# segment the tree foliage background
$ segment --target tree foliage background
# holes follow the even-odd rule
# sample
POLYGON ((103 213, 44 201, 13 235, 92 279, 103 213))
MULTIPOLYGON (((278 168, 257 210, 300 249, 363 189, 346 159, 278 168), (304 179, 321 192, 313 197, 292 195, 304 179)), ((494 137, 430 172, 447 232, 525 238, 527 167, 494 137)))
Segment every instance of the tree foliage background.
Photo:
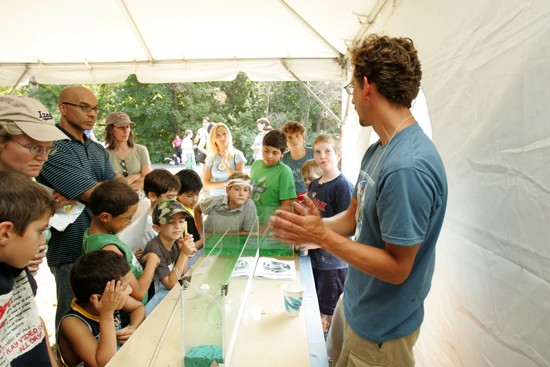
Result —
MULTIPOLYGON (((306 90, 299 82, 254 82, 248 79, 245 74, 239 74, 235 80, 226 82, 143 84, 139 82, 135 76, 130 76, 124 83, 91 85, 87 86, 95 92, 100 105, 100 111, 94 132, 99 141, 104 137, 104 118, 112 111, 124 111, 136 124, 134 131, 138 143, 147 146, 152 163, 165 163, 165 158, 172 157, 171 143, 176 133, 180 135, 187 129, 196 132, 202 125, 202 118, 207 115, 213 122, 224 122, 229 126, 237 148, 252 162, 252 152, 250 148, 257 133, 255 121, 261 117, 267 116, 275 128, 280 128, 288 121, 293 120, 303 122, 308 132, 306 145, 310 146, 315 136, 321 132, 329 132, 339 135, 339 125, 306 90)), ((33 83, 16 89, 13 94, 30 96, 42 102, 52 113, 58 122, 60 117, 57 108, 58 94, 66 85, 40 85, 33 83)), ((336 114, 340 116, 341 106, 341 87, 339 83, 329 82, 307 82, 308 87, 336 114)), ((0 86, 0 94, 6 94, 11 88, 0 86)))

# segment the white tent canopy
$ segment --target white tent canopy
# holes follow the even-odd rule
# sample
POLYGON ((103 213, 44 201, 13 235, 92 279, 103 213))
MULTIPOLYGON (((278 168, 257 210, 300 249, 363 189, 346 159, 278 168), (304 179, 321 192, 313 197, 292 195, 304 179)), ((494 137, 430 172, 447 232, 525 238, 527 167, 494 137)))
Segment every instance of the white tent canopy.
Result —
MULTIPOLYGON (((439 242, 433 287, 426 304, 426 319, 415 350, 419 366, 550 366, 550 245, 550 120, 550 8, 547 0, 492 0, 482 1, 326 0, 233 0, 161 0, 154 2, 134 0, 96 0, 85 2, 65 0, 22 0, 0 2, 0 85, 26 83, 31 75, 40 83, 98 83, 123 81, 132 72, 143 82, 176 82, 232 79, 241 70, 254 80, 294 80, 293 74, 302 80, 345 81, 347 73, 344 63, 348 43, 371 32, 411 37, 416 43, 423 66, 423 88, 430 115, 433 139, 443 157, 448 175, 450 196, 445 224, 439 242)), ((344 169, 352 180, 356 175, 358 161, 369 141, 370 129, 360 129, 352 105, 344 98, 344 169)))
POLYGON ((1 6, 3 17, 0 27, 2 38, 2 52, 0 56, 0 85, 13 85, 18 82, 25 82, 32 74, 40 84, 123 82, 129 74, 136 74, 140 82, 189 82, 234 79, 239 71, 246 72, 251 80, 295 80, 287 68, 291 69, 301 80, 339 80, 343 78, 342 57, 346 52, 348 42, 352 41, 374 8, 375 0, 361 1, 348 0, 320 2, 313 0, 245 0, 233 1, 205 0, 201 1, 163 0, 154 2, 135 0, 97 0, 85 2, 66 0, 41 1, 37 0, 23 0, 15 2, 4 1, 1 6))

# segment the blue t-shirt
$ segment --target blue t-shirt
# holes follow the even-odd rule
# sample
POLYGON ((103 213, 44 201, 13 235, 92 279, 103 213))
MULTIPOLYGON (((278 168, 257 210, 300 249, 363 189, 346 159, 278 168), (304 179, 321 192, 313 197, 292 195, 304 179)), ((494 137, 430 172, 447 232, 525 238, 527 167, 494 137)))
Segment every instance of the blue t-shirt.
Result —
POLYGON ((306 151, 305 155, 301 159, 295 160, 291 158, 290 151, 285 152, 280 161, 290 167, 292 172, 295 184, 296 195, 303 193, 308 191, 303 181, 301 173, 301 168, 306 161, 314 158, 313 149, 306 147, 306 151))
POLYGON ((448 193, 444 165, 435 147, 417 123, 398 133, 386 146, 380 146, 380 142, 373 144, 364 155, 358 180, 353 194, 357 201, 357 213, 356 242, 383 249, 386 242, 396 245, 409 246, 421 243, 410 274, 402 284, 396 285, 382 281, 350 266, 344 290, 344 310, 346 318, 355 333, 368 340, 379 343, 409 335, 420 327, 424 316, 423 302, 429 291, 435 263, 435 246, 443 223, 448 193))
MULTIPOLYGON (((321 184, 319 182, 320 178, 311 182, 308 192, 320 213, 322 218, 328 218, 346 210, 350 206, 353 189, 353 185, 347 180, 342 173, 339 176, 328 182, 321 184)), ((331 270, 347 268, 348 264, 337 257, 322 249, 309 250, 309 255, 311 259, 312 268, 324 270, 331 270)))
MULTIPOLYGON (((217 154, 212 158, 208 157, 206 164, 211 170, 211 182, 224 182, 228 181, 230 175, 221 162, 221 157, 217 154)), ((228 161, 232 169, 235 170, 237 164, 243 162, 243 165, 247 163, 247 160, 242 152, 236 149, 233 158, 228 158, 228 161)), ((221 188, 210 189, 210 196, 221 196, 226 195, 226 187, 219 187, 221 188)))

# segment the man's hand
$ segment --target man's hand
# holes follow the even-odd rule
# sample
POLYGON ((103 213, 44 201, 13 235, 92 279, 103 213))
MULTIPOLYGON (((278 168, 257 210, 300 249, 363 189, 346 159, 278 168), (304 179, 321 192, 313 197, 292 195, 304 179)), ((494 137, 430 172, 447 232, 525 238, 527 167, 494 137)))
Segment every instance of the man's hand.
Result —
POLYGON ((32 260, 30 260, 27 266, 30 272, 33 273, 37 272, 39 269, 39 267, 46 255, 46 251, 49 247, 45 244, 40 246, 39 247, 39 252, 37 252, 34 256, 32 260))
POLYGON ((328 235, 328 230, 323 223, 319 214, 312 200, 308 198, 305 202, 306 206, 298 203, 294 203, 295 214, 284 210, 277 210, 274 215, 270 219, 270 224, 273 228, 273 236, 282 242, 294 245, 300 245, 306 243, 312 243, 322 244, 328 235))
POLYGON ((60 193, 56 191, 53 191, 52 195, 52 199, 59 203, 59 206, 72 205, 78 202, 78 200, 77 199, 73 200, 71 200, 66 197, 60 193))

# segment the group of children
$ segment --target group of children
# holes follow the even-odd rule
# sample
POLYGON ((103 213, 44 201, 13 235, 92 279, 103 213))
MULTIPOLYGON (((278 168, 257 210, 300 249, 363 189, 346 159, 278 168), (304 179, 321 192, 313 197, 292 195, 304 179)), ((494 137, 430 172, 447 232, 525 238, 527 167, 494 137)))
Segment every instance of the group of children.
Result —
MULTIPOLYGON (((258 217, 262 225, 276 208, 293 205, 298 195, 306 193, 313 200, 323 217, 329 217, 346 209, 351 201, 352 185, 339 171, 341 148, 338 139, 328 134, 320 134, 313 143, 313 159, 304 159, 310 149, 304 148, 305 131, 298 122, 287 130, 292 137, 289 144, 292 168, 280 161, 287 148, 287 136, 279 130, 272 130, 263 137, 262 160, 255 161, 251 168, 250 177, 243 173, 233 173, 227 183, 225 196, 208 197, 199 202, 202 185, 201 177, 193 170, 185 169, 175 175, 164 169, 153 170, 144 179, 144 191, 151 204, 140 249, 135 252, 117 236, 132 222, 138 208, 139 196, 128 185, 116 180, 104 182, 93 191, 89 201, 89 207, 93 215, 91 224, 84 236, 84 253, 73 266, 70 276, 70 283, 75 296, 70 311, 60 322, 57 332, 58 360, 64 365, 74 366, 83 361, 87 365, 105 365, 119 348, 128 339, 155 305, 178 283, 187 270, 202 253, 204 243, 203 232, 221 232, 226 230, 251 231, 258 217), (299 182, 294 173, 297 168, 300 173, 299 182)), ((33 205, 33 210, 10 209, 28 205, 29 195, 14 197, 15 205, 0 200, 0 271, 12 271, 15 278, 24 276, 12 270, 24 267, 37 250, 37 244, 44 242, 42 233, 55 210, 54 204, 39 186, 26 179, 24 187, 31 185, 42 203, 33 205), (33 214, 22 217, 23 212, 33 214)), ((310 253, 319 303, 325 330, 327 330, 346 276, 347 265, 322 249, 312 249, 310 253)), ((12 185, 1 184, 0 197, 8 197, 12 185)), ((0 284, 0 298, 13 289, 0 284)), ((11 174, 1 173, 0 179, 11 174)))
MULTIPOLYGON (((305 147, 305 129, 302 124, 292 121, 284 125, 281 130, 272 130, 264 136, 261 151, 263 160, 256 160, 251 167, 250 175, 254 184, 252 198, 257 207, 260 224, 264 224, 275 209, 293 205, 294 201, 312 200, 323 218, 331 217, 346 210, 351 202, 353 186, 340 171, 339 164, 341 160, 341 142, 332 134, 319 134, 314 141, 313 149, 305 147), (287 146, 289 151, 285 153, 287 146)), ((348 265, 326 251, 313 246, 309 254, 311 260, 314 279, 322 319, 323 331, 327 335, 337 301, 343 291, 348 265)))

